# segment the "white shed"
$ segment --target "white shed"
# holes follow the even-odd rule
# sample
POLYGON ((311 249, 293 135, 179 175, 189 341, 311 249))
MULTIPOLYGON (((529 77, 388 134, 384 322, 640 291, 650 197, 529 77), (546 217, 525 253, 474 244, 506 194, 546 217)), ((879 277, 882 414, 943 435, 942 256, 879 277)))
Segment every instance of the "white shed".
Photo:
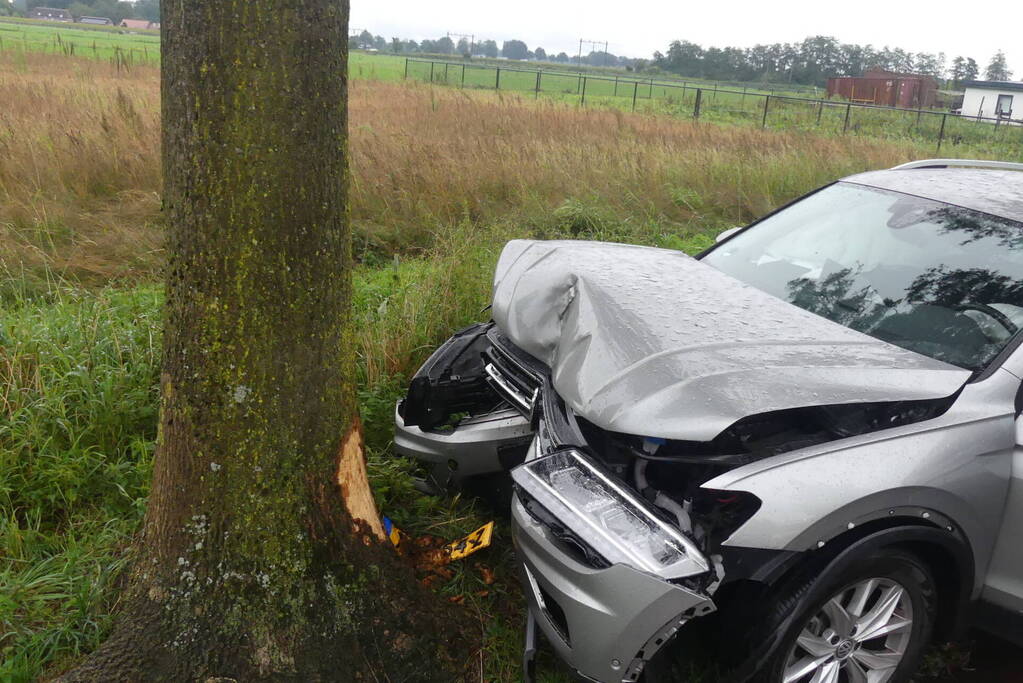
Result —
POLYGON ((965 117, 976 117, 1006 120, 1013 119, 1018 120, 1023 119, 1023 82, 997 81, 967 81, 963 83, 965 93, 961 113, 965 117))

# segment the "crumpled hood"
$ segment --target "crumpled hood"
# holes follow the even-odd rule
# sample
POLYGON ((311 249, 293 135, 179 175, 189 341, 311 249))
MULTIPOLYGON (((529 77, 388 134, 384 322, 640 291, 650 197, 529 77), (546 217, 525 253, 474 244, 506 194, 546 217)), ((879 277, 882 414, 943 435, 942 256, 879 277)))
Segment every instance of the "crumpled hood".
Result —
POLYGON ((551 367, 555 390, 576 413, 604 429, 631 434, 682 440, 709 441, 743 416, 805 406, 942 398, 952 395, 970 378, 970 372, 869 337, 789 304, 676 251, 596 242, 515 240, 506 245, 495 274, 492 317, 513 343, 551 367))

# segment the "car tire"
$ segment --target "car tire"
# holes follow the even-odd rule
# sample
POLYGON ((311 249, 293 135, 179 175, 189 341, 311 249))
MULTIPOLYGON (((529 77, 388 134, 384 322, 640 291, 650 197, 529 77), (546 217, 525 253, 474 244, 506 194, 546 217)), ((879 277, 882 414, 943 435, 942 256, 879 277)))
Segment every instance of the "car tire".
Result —
POLYGON ((934 579, 928 566, 912 553, 897 549, 881 549, 857 558, 849 558, 838 572, 825 572, 799 582, 776 598, 758 632, 764 637, 784 631, 755 679, 771 683, 811 683, 857 683, 868 680, 886 683, 907 683, 919 666, 932 635, 937 612, 937 598, 934 579), (795 675, 805 668, 805 675, 795 675))

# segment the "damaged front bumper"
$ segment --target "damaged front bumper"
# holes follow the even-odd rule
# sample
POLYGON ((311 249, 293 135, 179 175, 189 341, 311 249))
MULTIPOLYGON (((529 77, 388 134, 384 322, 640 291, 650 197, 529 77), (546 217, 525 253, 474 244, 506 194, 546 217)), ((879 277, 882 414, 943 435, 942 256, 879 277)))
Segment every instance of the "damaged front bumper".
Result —
MULTIPOLYGON (((542 520, 528 510, 520 496, 513 500, 512 519, 513 541, 522 564, 523 582, 532 616, 560 657, 582 677, 604 683, 633 682, 639 679, 645 665, 675 634, 688 620, 714 612, 715 607, 709 595, 698 587, 697 582, 670 581, 621 563, 600 567, 601 562, 581 551, 578 544, 598 544, 597 540, 570 531, 571 541, 555 519, 542 520)), ((697 571, 708 562, 697 550, 689 558, 697 571)))
POLYGON ((604 683, 637 682, 646 664, 686 622, 716 610, 712 597, 722 578, 719 557, 710 558, 679 521, 633 489, 620 468, 609 467, 588 442, 578 422, 554 390, 548 368, 510 342, 492 323, 464 329, 435 352, 413 379, 408 395, 395 412, 395 450, 425 464, 427 490, 458 489, 478 476, 497 475, 507 481, 509 470, 515 490, 511 503, 513 539, 522 567, 523 582, 533 620, 565 662, 583 678, 604 683))
POLYGON ((469 416, 459 421, 456 427, 448 431, 432 431, 406 424, 399 405, 395 412, 395 426, 394 447, 396 453, 419 460, 424 469, 424 477, 418 484, 425 492, 434 493, 458 488, 462 481, 474 477, 487 475, 507 470, 520 462, 531 438, 532 430, 527 419, 514 409, 506 408, 477 416, 469 416))
POLYGON ((539 384, 537 379, 504 356, 496 360, 495 340, 499 335, 491 323, 474 325, 460 331, 434 352, 412 379, 407 396, 397 403, 395 414, 394 446, 396 453, 419 461, 423 468, 423 477, 418 481, 419 488, 429 493, 458 490, 471 480, 507 472, 523 461, 533 433, 529 412, 531 404, 523 396, 532 396, 526 382, 539 384), (508 377, 495 370, 494 363, 516 368, 518 375, 508 371, 508 377))
MULTIPOLYGON (((648 662, 689 621, 716 611, 712 596, 722 577, 720 565, 701 551, 697 543, 583 449, 569 442, 579 442, 558 398, 550 391, 545 391, 536 435, 525 462, 511 472, 516 489, 512 504, 512 537, 522 566, 523 581, 531 616, 561 658, 582 678, 603 683, 631 683, 638 680, 648 662)), ((527 642, 527 653, 534 646, 527 642)))

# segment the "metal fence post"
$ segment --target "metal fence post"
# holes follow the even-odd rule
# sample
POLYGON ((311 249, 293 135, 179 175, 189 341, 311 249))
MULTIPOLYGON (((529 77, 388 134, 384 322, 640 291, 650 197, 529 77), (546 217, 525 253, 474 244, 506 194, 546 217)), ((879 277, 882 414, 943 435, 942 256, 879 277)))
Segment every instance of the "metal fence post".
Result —
POLYGON ((500 77, 501 71, 500 67, 496 67, 495 90, 499 90, 500 86, 500 77))
POLYGON ((818 100, 818 108, 816 121, 816 125, 819 126, 821 122, 821 120, 823 109, 823 104, 824 104, 823 100, 818 100))
POLYGON ((850 120, 851 110, 851 103, 847 103, 847 106, 844 121, 843 129, 843 133, 847 132, 850 120))
POLYGON ((940 127, 937 145, 937 151, 940 152, 944 136, 947 118, 948 114, 944 113, 942 116, 941 126, 940 127))
POLYGON ((461 82, 460 86, 464 88, 465 82, 466 69, 466 65, 462 63, 461 76, 461 82))
POLYGON ((434 71, 435 63, 431 61, 430 64, 431 65, 430 72, 430 83, 432 84, 434 80, 434 71))
POLYGON ((702 98, 702 90, 697 87, 694 108, 694 120, 698 120, 700 115, 701 104, 702 98))
POLYGON ((614 89, 614 97, 618 97, 618 92, 619 78, 618 76, 615 76, 614 89))
POLYGON ((404 78, 406 81, 408 77, 409 63, 409 58, 405 58, 405 63, 404 78))
POLYGON ((770 99, 771 95, 765 95, 765 99, 764 103, 762 119, 762 128, 766 128, 766 126, 768 115, 770 99))
POLYGON ((744 110, 745 105, 745 101, 747 93, 747 87, 745 86, 744 85, 740 108, 744 110))
POLYGON ((445 63, 444 74, 444 82, 446 86, 448 84, 449 68, 449 64, 445 63))
POLYGON ((541 88, 541 78, 542 72, 538 70, 536 75, 535 92, 535 97, 538 98, 541 88))
POLYGON ((653 81, 651 78, 650 83, 650 87, 648 97, 648 99, 652 99, 653 81))
POLYGON ((585 105, 586 92, 587 84, 587 77, 582 77, 581 94, 581 105, 585 105))
POLYGON ((632 99, 632 111, 635 112, 636 108, 638 92, 638 80, 634 82, 634 91, 632 99))

